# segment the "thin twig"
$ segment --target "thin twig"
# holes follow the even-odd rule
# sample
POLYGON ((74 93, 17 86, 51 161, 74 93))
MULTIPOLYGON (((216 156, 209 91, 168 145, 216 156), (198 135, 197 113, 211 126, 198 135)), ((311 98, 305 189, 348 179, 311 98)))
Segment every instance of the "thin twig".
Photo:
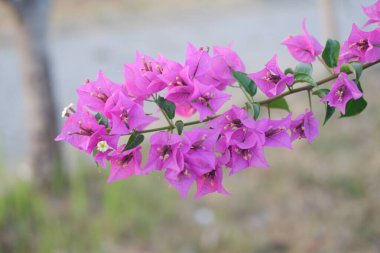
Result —
POLYGON ((308 95, 309 107, 309 108, 311 112, 313 111, 312 108, 313 110, 312 105, 311 94, 311 90, 307 90, 308 95))
MULTIPOLYGON (((312 85, 307 85, 302 87, 289 90, 275 97, 255 102, 256 103, 262 105, 266 105, 280 98, 282 98, 290 95, 296 93, 304 91, 311 91, 311 90, 316 87, 312 85)), ((184 126, 189 126, 207 122, 220 116, 221 115, 215 115, 211 117, 209 117, 203 121, 192 121, 184 123, 184 126)), ((152 132, 165 130, 169 130, 173 128, 173 126, 165 126, 167 127, 162 127, 144 130, 142 131, 138 131, 136 132, 142 134, 144 133, 148 133, 152 132)), ((335 79, 339 76, 339 73, 335 74, 333 74, 317 82, 317 86, 323 85, 324 84, 335 79)), ((371 67, 375 65, 380 63, 380 60, 377 61, 372 63, 368 63, 363 65, 363 70, 371 67)))

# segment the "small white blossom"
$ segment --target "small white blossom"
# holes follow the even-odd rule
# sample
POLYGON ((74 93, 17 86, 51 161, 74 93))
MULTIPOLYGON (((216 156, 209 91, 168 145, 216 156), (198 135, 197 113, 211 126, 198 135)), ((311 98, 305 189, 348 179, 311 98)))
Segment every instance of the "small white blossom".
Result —
POLYGON ((97 150, 101 152, 105 152, 109 150, 110 149, 112 149, 108 144, 106 141, 101 141, 99 142, 98 142, 97 146, 97 150))
POLYGON ((70 115, 70 111, 72 112, 74 111, 73 107, 73 103, 70 103, 68 106, 64 107, 63 111, 62 112, 61 117, 63 118, 70 115))

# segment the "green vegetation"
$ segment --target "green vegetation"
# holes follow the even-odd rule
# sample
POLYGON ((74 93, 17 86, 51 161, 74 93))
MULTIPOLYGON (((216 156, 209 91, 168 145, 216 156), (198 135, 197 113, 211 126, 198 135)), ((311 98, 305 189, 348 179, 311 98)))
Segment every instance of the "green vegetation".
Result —
MULTIPOLYGON (((120 245, 139 242, 142 244, 150 238, 161 222, 170 221, 175 215, 174 201, 169 201, 173 191, 152 191, 148 184, 153 182, 144 178, 124 181, 106 185, 104 176, 92 171, 86 173, 82 172, 71 177, 66 192, 55 195, 48 195, 37 192, 27 182, 18 182, 0 197, 0 252, 106 252, 107 244, 112 242, 120 245), (159 215, 153 215, 156 209, 159 215)), ((156 182, 157 189, 164 189, 164 182, 156 182)))

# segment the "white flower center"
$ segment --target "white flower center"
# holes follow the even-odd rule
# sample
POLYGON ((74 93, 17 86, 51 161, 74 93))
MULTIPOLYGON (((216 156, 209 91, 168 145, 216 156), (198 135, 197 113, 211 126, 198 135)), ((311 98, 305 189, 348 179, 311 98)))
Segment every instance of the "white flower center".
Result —
POLYGON ((73 103, 70 103, 68 106, 64 107, 63 111, 62 112, 61 117, 63 118, 70 115, 70 112, 74 112, 73 105, 73 103))
POLYGON ((97 146, 97 150, 101 152, 105 152, 109 150, 110 149, 112 149, 108 144, 106 141, 101 141, 99 142, 98 142, 97 146))

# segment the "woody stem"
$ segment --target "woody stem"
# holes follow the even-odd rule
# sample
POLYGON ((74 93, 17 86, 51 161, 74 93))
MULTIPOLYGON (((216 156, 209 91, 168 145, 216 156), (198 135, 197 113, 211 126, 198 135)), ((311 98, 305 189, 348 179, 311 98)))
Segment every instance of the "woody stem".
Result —
MULTIPOLYGON (((257 104, 263 105, 267 105, 276 100, 290 95, 296 93, 298 93, 304 91, 311 91, 311 90, 316 87, 312 85, 305 85, 305 86, 297 88, 292 89, 282 93, 278 96, 263 100, 255 102, 257 104)), ((141 134, 153 132, 173 129, 174 128, 173 124, 164 112, 164 115, 167 120, 170 126, 149 129, 140 131, 136 132, 141 134)), ((336 79, 339 75, 339 73, 335 74, 333 74, 327 77, 316 82, 317 86, 320 86, 328 82, 336 79)), ((195 125, 207 122, 220 116, 221 115, 217 115, 207 118, 203 121, 192 121, 184 123, 184 127, 185 126, 195 125)), ((377 61, 372 63, 367 63, 363 65, 363 70, 371 67, 375 65, 380 63, 380 60, 377 61)), ((246 96, 248 95, 243 91, 246 96)), ((252 100, 251 98, 248 100, 252 100)))

